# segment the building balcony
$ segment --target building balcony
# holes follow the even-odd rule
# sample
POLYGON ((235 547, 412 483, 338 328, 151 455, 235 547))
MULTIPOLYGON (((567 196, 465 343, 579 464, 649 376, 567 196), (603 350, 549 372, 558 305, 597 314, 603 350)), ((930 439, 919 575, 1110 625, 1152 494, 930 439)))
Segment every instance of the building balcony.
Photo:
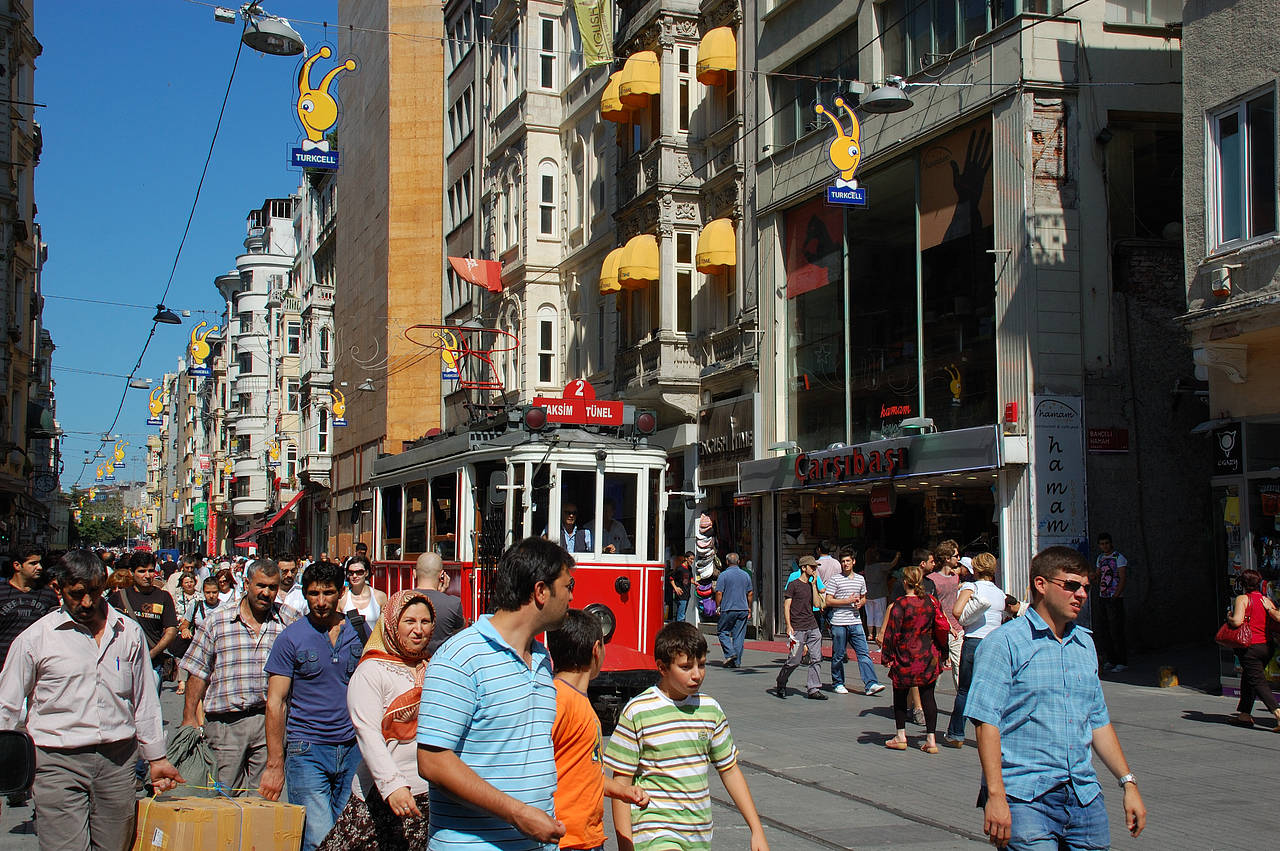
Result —
POLYGON ((329 285, 313 283, 306 290, 303 295, 301 309, 305 311, 314 308, 320 308, 332 310, 334 299, 334 287, 329 285))
POLYGON ((655 337, 618 352, 615 363, 615 390, 622 395, 652 390, 661 391, 667 388, 691 387, 696 393, 700 370, 693 344, 686 336, 664 331, 655 337))
POLYGON ((728 371, 747 364, 753 363, 758 355, 759 337, 754 317, 740 320, 729 327, 700 335, 695 354, 703 375, 728 371))

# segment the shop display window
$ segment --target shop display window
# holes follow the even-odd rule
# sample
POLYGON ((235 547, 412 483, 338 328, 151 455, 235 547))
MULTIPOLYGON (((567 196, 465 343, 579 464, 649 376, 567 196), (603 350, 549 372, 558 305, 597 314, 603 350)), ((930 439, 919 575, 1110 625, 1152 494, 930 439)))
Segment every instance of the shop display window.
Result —
POLYGON ((1280 479, 1259 479, 1248 482, 1251 492, 1251 506, 1250 529, 1254 550, 1254 565, 1263 578, 1263 592, 1274 598, 1280 595, 1280 524, 1280 479))

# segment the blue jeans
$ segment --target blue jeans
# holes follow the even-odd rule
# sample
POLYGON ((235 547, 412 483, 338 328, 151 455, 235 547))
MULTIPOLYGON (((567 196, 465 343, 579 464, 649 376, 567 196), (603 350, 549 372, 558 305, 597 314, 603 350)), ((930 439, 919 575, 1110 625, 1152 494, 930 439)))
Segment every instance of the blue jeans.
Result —
POLYGON ((851 646, 855 653, 864 690, 877 684, 876 674, 870 656, 864 629, 861 623, 846 625, 831 625, 832 643, 831 672, 833 685, 843 685, 845 681, 844 674, 844 665, 847 657, 846 650, 851 646))
POLYGON ((1010 841, 1007 847, 1012 851, 1100 851, 1111 848, 1108 818, 1102 794, 1098 794, 1089 804, 1081 803, 1072 785, 1065 783, 1050 790, 1037 799, 1025 802, 1014 798, 1008 799, 1012 820, 1010 841))
POLYGON ((719 617, 717 631, 725 659, 734 659, 737 663, 741 664, 744 647, 748 612, 744 610, 722 611, 719 617))
POLYGON ((948 740, 964 741, 966 732, 966 722, 965 709, 967 701, 967 694, 972 678, 976 651, 982 639, 965 637, 961 650, 958 685, 954 704, 947 730, 945 735, 948 740))
POLYGON ((686 616, 688 601, 687 595, 686 597, 675 598, 675 614, 674 621, 684 621, 686 616))
POLYGON ((359 748, 354 741, 344 744, 326 744, 296 741, 287 741, 285 768, 287 797, 289 803, 304 806, 306 810, 301 851, 313 851, 327 835, 346 804, 351 793, 352 779, 361 761, 359 748))

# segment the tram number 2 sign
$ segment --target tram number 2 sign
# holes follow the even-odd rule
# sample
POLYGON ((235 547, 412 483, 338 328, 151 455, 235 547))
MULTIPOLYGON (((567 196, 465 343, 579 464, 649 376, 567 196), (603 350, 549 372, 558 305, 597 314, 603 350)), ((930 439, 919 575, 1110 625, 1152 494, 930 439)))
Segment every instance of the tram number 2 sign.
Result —
POLYGON ((547 422, 552 423, 586 425, 605 425, 618 426, 623 424, 623 403, 614 401, 597 401, 594 387, 583 379, 574 379, 567 384, 563 391, 561 398, 537 397, 533 400, 533 404, 544 408, 547 413, 547 422))

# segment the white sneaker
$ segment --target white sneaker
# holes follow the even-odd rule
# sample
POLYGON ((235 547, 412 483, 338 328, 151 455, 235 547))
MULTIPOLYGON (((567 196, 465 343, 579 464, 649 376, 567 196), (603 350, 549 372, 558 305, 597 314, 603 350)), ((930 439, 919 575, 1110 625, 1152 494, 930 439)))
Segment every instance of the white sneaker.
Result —
POLYGON ((865 693, 868 696, 874 696, 884 691, 886 687, 883 684, 877 683, 866 688, 865 693))
POLYGON ((844 695, 849 693, 847 688, 842 684, 838 684, 833 687, 834 693, 844 695))

